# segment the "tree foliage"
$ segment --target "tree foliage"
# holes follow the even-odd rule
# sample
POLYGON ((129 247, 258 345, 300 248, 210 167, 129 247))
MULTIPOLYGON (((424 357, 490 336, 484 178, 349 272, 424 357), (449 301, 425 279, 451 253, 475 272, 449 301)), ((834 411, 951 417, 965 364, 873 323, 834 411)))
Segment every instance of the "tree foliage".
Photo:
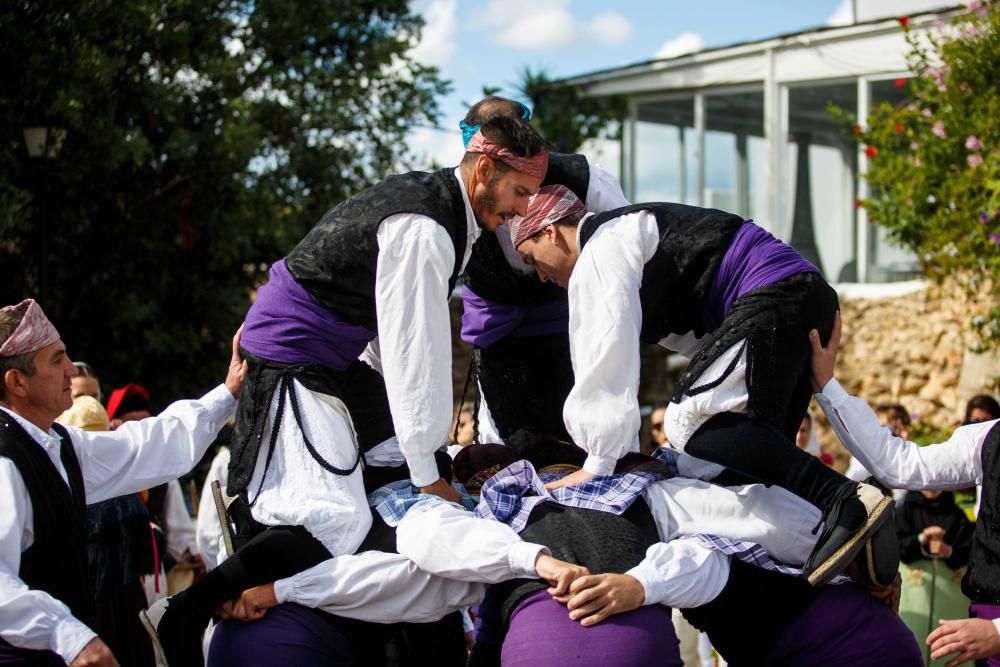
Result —
POLYGON ((85 359, 96 367, 106 385, 137 381, 149 384, 158 403, 207 387, 220 379, 230 336, 246 312, 252 288, 261 281, 268 263, 282 256, 328 208, 398 167, 403 139, 411 126, 438 120, 436 98, 448 90, 435 69, 416 64, 407 54, 422 25, 405 0, 310 2, 285 0, 14 0, 0 6, 0 134, 0 261, 3 267, 2 303, 12 303, 26 296, 40 297, 42 274, 48 275, 44 307, 59 328, 73 358, 85 359), (65 143, 56 159, 29 159, 21 128, 44 125, 67 128, 65 143))
POLYGON ((900 19, 909 47, 908 61, 915 77, 897 82, 908 89, 909 101, 897 106, 884 103, 873 110, 864 129, 845 115, 868 159, 867 179, 872 196, 862 202, 872 221, 886 228, 890 236, 919 255, 924 271, 933 278, 960 271, 971 274, 970 288, 979 289, 985 280, 992 284, 999 305, 988 318, 977 318, 972 324, 980 329, 982 346, 993 346, 1000 342, 1000 122, 1000 7, 995 3, 973 3, 929 36, 911 29, 908 19, 900 19))

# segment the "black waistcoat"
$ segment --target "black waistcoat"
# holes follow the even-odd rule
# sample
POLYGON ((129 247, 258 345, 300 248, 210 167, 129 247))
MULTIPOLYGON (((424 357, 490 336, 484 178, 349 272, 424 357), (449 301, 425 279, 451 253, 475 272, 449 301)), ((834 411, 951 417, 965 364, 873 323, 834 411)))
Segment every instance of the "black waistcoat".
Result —
POLYGON ((346 322, 377 331, 375 304, 375 281, 378 246, 376 235, 381 222, 392 215, 410 213, 427 216, 434 220, 447 231, 455 246, 455 267, 449 283, 449 295, 454 288, 465 252, 468 225, 462 187, 455 178, 453 168, 447 168, 433 173, 415 172, 391 176, 345 201, 328 211, 286 258, 286 266, 293 277, 325 306, 346 322))
MULTIPOLYGON (((524 541, 543 545, 549 548, 554 558, 588 567, 591 572, 613 572, 624 573, 642 561, 649 546, 659 541, 657 529, 646 503, 640 497, 621 516, 602 511, 564 506, 551 502, 541 503, 532 511, 526 526, 519 534, 524 541)), ((517 603, 526 596, 549 587, 546 583, 536 579, 516 579, 494 586, 505 628, 517 603)))
MULTIPOLYGON (((488 232, 482 234, 473 246, 472 253, 464 274, 466 285, 479 296, 495 304, 533 306, 567 300, 566 290, 553 283, 542 283, 534 273, 524 274, 511 267, 504 255, 495 233, 488 232)), ((542 185, 560 184, 569 188, 581 201, 585 203, 590 179, 589 165, 585 156, 577 154, 550 153, 548 170, 542 185)))
POLYGON ((976 522, 968 568, 962 582, 962 592, 974 603, 1000 605, 1000 421, 991 428, 984 441, 981 452, 982 462, 983 482, 980 509, 976 522))
POLYGON ((33 543, 21 556, 18 575, 30 588, 44 591, 66 604, 77 619, 92 626, 94 621, 94 607, 87 561, 87 538, 85 490, 80 466, 68 434, 60 424, 54 424, 53 428, 61 437, 60 457, 70 482, 68 486, 42 447, 9 415, 0 410, 0 456, 10 459, 21 474, 31 503, 33 515, 33 543))
POLYGON ((598 214, 583 221, 579 233, 580 252, 602 223, 639 211, 648 210, 655 214, 661 237, 659 247, 644 267, 640 293, 642 312, 642 325, 640 337, 644 342, 655 343, 669 334, 684 334, 692 330, 699 336, 705 333, 703 310, 714 278, 736 231, 745 222, 741 217, 721 211, 671 203, 648 203, 633 205, 598 214))

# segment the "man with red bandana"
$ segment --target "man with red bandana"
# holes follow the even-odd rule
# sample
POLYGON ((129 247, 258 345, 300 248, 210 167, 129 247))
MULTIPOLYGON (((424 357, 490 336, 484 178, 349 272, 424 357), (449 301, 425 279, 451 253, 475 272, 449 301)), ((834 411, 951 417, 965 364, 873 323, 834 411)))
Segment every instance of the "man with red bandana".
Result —
POLYGON ((217 605, 239 596, 245 588, 294 574, 333 556, 355 553, 373 525, 365 494, 389 482, 408 479, 421 491, 457 501, 458 495, 439 471, 435 456, 447 442, 452 409, 449 297, 480 233, 496 229, 505 219, 526 212, 528 199, 540 186, 548 165, 548 146, 528 123, 514 118, 494 118, 475 133, 460 166, 432 173, 412 172, 390 177, 329 210, 288 256, 274 264, 246 318, 240 346, 250 367, 232 438, 227 494, 238 496, 231 511, 238 516, 237 553, 189 590, 173 598, 157 627, 171 665, 197 664, 201 658, 197 640, 217 605))

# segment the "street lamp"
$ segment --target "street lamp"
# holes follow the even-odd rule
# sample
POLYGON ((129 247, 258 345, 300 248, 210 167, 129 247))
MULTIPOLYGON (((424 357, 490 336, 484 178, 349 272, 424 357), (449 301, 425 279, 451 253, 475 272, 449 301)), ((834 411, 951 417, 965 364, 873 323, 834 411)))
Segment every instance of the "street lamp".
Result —
MULTIPOLYGON (((25 144, 29 158, 45 161, 56 158, 61 149, 67 133, 65 128, 47 126, 43 127, 23 127, 23 133, 25 144)), ((48 278, 48 240, 47 217, 47 189, 44 179, 39 178, 39 191, 45 188, 46 192, 39 192, 41 217, 40 272, 40 301, 46 307, 50 306, 47 300, 48 278)))

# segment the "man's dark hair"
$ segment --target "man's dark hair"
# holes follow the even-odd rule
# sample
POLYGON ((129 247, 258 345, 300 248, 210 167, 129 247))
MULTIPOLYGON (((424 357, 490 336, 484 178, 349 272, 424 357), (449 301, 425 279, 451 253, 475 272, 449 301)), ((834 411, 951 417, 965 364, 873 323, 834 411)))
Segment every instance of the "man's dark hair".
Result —
MULTIPOLYGON (((6 357, 0 357, 0 400, 6 400, 6 389, 4 377, 8 370, 17 370, 28 376, 34 375, 36 371, 33 361, 34 351, 18 355, 6 357)), ((25 312, 12 309, 0 312, 0 347, 13 335, 23 318, 25 312)))
POLYGON ((500 115, 524 119, 528 109, 520 102, 499 96, 490 95, 471 106, 463 121, 469 126, 481 125, 492 118, 500 115))
POLYGON ((876 406, 875 411, 878 414, 888 414, 891 419, 897 419, 905 426, 910 426, 911 422, 910 414, 901 404, 895 403, 884 403, 876 406))
MULTIPOLYGON (((508 150, 516 156, 525 157, 534 156, 544 149, 551 148, 548 144, 529 122, 520 119, 507 116, 494 116, 481 125, 480 130, 487 139, 508 150)), ((468 151, 463 159, 462 165, 473 164, 481 153, 468 151)), ((510 168, 507 164, 496 160, 496 165, 500 173, 504 173, 510 168)))
POLYGON ((963 424, 973 423, 971 415, 973 410, 978 409, 988 413, 993 419, 1000 418, 1000 405, 992 396, 986 395, 976 395, 969 400, 967 404, 963 424))

